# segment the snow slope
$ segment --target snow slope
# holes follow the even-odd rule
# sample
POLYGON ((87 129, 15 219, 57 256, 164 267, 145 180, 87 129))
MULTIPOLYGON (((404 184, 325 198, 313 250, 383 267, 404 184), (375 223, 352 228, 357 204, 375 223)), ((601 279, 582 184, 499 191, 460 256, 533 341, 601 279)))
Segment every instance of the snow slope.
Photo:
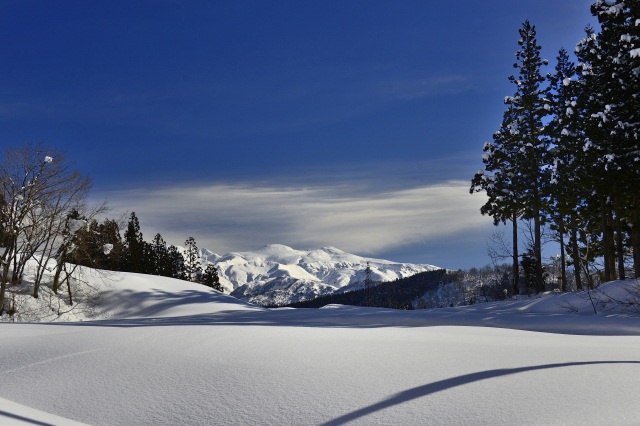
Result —
POLYGON ((334 247, 325 247, 314 250, 296 250, 285 245, 273 244, 256 251, 248 252, 234 252, 219 256, 207 250, 202 251, 203 259, 215 265, 218 269, 221 283, 227 292, 241 299, 262 304, 285 304, 331 293, 349 286, 361 286, 364 279, 364 272, 369 261, 372 281, 389 281, 440 268, 431 265, 408 264, 362 257, 344 252, 334 247))
MULTIPOLYGON (((105 283, 95 277, 89 283, 101 293, 99 307, 76 314, 77 323, 0 323, 0 368, 3 384, 0 388, 0 424, 72 424, 63 419, 94 425, 276 425, 369 425, 373 424, 496 425, 529 424, 617 425, 636 424, 640 418, 640 320, 612 310, 597 316, 578 306, 578 313, 570 313, 557 305, 562 296, 428 311, 410 311, 332 306, 319 310, 265 309, 250 305, 204 287, 170 279, 123 273, 105 283)), ((624 284, 613 283, 614 291, 624 284)))

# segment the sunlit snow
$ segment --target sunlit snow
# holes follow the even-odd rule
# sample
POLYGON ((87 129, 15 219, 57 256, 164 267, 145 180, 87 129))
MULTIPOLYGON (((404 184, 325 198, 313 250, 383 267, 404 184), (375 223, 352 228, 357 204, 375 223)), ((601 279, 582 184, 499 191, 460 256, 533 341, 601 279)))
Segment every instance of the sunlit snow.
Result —
MULTIPOLYGON (((613 310, 594 315, 588 302, 574 294, 433 310, 411 311, 333 306, 318 310, 279 309, 269 310, 249 305, 198 284, 137 274, 114 274, 102 279, 96 274, 86 274, 86 281, 100 293, 99 303, 90 309, 78 308, 62 317, 75 323, 0 323, 0 367, 5 385, 0 387, 0 424, 75 424, 65 419, 96 425, 275 425, 324 425, 440 424, 459 425, 566 424, 633 424, 640 416, 637 396, 640 392, 640 319, 613 310), (561 308, 570 302, 578 313, 561 308)), ((617 292, 625 283, 611 283, 608 288, 617 292)))

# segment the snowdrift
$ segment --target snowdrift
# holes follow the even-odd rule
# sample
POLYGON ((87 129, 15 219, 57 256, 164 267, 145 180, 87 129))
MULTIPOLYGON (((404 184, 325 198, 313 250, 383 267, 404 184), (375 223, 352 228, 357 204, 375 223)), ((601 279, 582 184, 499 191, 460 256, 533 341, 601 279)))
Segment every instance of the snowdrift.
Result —
MULTIPOLYGON (((99 295, 97 305, 75 312, 74 322, 48 323, 0 323, 0 369, 4 386, 0 386, 0 424, 187 425, 223 424, 228 425, 319 425, 424 424, 445 425, 576 424, 635 424, 640 417, 640 379, 640 319, 613 308, 596 316, 582 305, 571 311, 557 303, 563 295, 549 295, 543 298, 425 311, 410 311, 332 306, 317 310, 258 308, 203 286, 170 279, 133 274, 118 274, 105 281, 88 275, 87 281, 99 295)), ((609 284, 610 291, 621 291, 626 282, 609 284)), ((570 303, 585 302, 581 297, 570 303)))

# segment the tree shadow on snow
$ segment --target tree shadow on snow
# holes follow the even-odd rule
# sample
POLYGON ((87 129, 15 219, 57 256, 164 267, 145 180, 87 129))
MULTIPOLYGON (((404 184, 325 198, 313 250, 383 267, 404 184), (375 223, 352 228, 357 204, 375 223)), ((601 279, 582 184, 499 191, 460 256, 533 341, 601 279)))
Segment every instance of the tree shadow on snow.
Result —
POLYGON ((120 293, 119 297, 110 299, 110 305, 99 306, 106 312, 113 310, 126 318, 64 323, 48 323, 54 325, 120 327, 177 326, 267 326, 343 328, 364 328, 455 326, 467 326, 501 328, 575 335, 640 335, 640 318, 607 317, 599 316, 593 317, 565 314, 507 313, 455 310, 427 310, 405 311, 391 309, 342 306, 325 309, 269 309, 248 305, 234 298, 218 293, 206 293, 191 291, 176 293, 157 292, 153 293, 136 292, 120 293), (200 309, 212 306, 219 310, 214 312, 183 316, 162 316, 175 307, 189 306, 200 309))
POLYGON ((43 422, 19 415, 15 414, 5 411, 0 410, 0 421, 3 417, 9 419, 10 419, 20 424, 31 424, 41 426, 55 426, 51 423, 43 422))
POLYGON ((586 362, 575 362, 551 364, 505 369, 498 369, 472 373, 446 379, 410 389, 399 393, 379 402, 346 414, 323 424, 322 426, 338 426, 366 416, 378 411, 435 393, 456 387, 483 380, 525 372, 531 371, 587 365, 614 364, 640 364, 640 361, 588 361, 586 362))

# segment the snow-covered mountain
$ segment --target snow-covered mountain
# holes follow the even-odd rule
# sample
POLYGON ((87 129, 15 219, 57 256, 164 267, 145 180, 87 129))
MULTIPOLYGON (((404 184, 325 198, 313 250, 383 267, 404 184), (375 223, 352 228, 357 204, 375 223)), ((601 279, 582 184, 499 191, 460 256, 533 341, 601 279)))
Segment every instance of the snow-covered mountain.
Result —
POLYGON ((220 280, 226 292, 241 299, 260 304, 283 304, 311 298, 347 289, 361 287, 365 277, 365 271, 368 261, 371 271, 371 280, 376 281, 389 281, 440 268, 432 265, 400 263, 379 259, 367 258, 347 253, 333 247, 325 247, 313 250, 297 250, 285 245, 273 244, 256 251, 244 252, 234 252, 220 256, 205 249, 201 251, 203 259, 215 265, 218 269, 220 280))

